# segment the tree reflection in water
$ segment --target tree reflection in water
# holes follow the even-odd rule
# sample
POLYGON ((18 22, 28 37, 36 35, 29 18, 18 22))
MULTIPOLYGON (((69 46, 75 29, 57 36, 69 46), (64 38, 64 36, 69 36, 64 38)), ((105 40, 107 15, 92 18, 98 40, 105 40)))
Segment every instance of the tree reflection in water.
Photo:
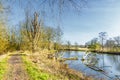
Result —
POLYGON ((110 63, 110 65, 116 69, 116 70, 120 72, 120 55, 107 55, 106 57, 110 63))
POLYGON ((83 64, 91 66, 97 66, 99 58, 98 58, 96 53, 88 53, 84 55, 83 54, 82 60, 83 64))

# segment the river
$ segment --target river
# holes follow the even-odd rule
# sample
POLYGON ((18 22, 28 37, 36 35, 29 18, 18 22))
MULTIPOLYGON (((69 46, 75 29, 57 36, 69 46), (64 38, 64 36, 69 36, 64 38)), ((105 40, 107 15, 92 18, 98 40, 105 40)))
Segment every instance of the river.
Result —
MULTIPOLYGON (((65 52, 61 52, 62 56, 60 57, 67 58, 76 57, 79 59, 77 60, 66 60, 64 63, 68 64, 70 68, 74 69, 78 71, 82 72, 87 76, 91 76, 95 78, 110 80, 120 80, 120 55, 116 55, 104 54, 91 53, 89 54, 94 54, 96 55, 91 55, 96 58, 97 58, 97 63, 95 63, 95 67, 96 66, 104 71, 93 70, 95 69, 91 68, 85 64, 83 60, 82 61, 83 56, 87 55, 86 54, 85 52, 75 51, 67 51, 65 52)), ((94 63, 94 60, 93 61, 94 63)))

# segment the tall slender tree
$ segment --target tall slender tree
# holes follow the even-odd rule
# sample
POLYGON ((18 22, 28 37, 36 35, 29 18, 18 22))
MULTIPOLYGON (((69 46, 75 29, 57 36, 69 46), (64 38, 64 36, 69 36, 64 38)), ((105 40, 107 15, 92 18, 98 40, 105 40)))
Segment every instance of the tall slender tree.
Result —
POLYGON ((101 44, 101 48, 102 52, 104 48, 104 42, 105 44, 104 40, 105 41, 107 37, 107 33, 105 32, 100 32, 99 35, 100 40, 101 44))

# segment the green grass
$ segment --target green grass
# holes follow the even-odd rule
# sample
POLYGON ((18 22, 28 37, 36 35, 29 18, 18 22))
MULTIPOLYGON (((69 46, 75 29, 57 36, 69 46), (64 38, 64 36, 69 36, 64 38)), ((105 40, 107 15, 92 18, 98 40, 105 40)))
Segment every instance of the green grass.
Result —
POLYGON ((25 66, 26 69, 28 74, 29 74, 30 80, 57 80, 57 78, 53 75, 38 69, 37 66, 36 66, 31 62, 26 59, 24 55, 23 59, 25 66))
POLYGON ((0 60, 0 79, 2 79, 3 78, 5 73, 6 73, 7 69, 7 68, 8 63, 7 62, 8 58, 4 58, 1 62, 0 60))

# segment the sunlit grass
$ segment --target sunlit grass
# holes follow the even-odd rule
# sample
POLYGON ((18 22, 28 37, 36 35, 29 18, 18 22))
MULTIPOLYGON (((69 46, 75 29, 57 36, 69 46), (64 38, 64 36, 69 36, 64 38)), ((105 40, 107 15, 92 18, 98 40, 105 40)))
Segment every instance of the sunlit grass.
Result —
POLYGON ((4 58, 0 63, 0 79, 2 79, 3 78, 5 73, 6 73, 7 69, 8 62, 7 64, 8 57, 4 58))
POLYGON ((25 66, 26 69, 28 74, 29 74, 30 78, 30 80, 50 80, 48 79, 53 80, 57 80, 57 76, 56 78, 55 76, 50 74, 38 69, 33 63, 29 61, 24 57, 23 58, 23 59, 25 66))
POLYGON ((42 52, 37 52, 31 55, 28 55, 28 54, 25 56, 23 56, 23 60, 25 65, 25 67, 30 77, 30 80, 93 80, 90 78, 85 76, 81 73, 80 72, 76 72, 76 71, 71 69, 66 66, 66 65, 54 60, 55 59, 51 60, 53 59, 48 59, 46 55, 48 54, 45 54, 50 52, 47 51, 40 51, 42 52))

